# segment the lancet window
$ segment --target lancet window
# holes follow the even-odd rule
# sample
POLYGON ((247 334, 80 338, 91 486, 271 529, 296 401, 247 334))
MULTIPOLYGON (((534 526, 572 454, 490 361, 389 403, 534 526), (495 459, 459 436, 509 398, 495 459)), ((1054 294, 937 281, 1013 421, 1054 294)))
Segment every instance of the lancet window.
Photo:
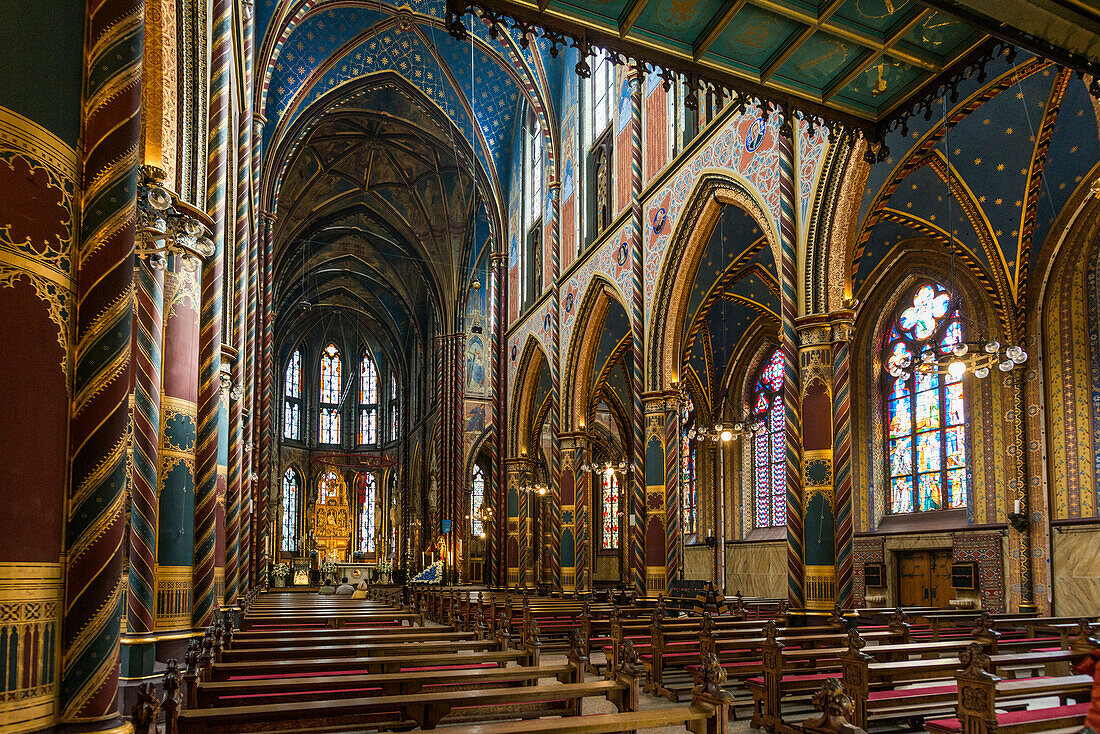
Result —
POLYGON ((962 378, 939 373, 935 366, 936 358, 950 354, 954 345, 963 341, 959 310, 953 306, 950 292, 938 283, 927 283, 917 287, 892 325, 886 341, 884 360, 887 371, 908 363, 914 366, 899 376, 887 375, 885 387, 890 512, 907 513, 966 507, 967 502, 965 422, 965 399, 962 378))
POLYGON ((753 422, 754 526, 758 528, 784 526, 786 522, 785 416, 782 392, 784 367, 783 352, 777 349, 764 364, 759 374, 754 387, 751 410, 753 422))
POLYGON ((331 444, 339 444, 341 440, 339 403, 342 381, 342 364, 339 350, 330 342, 322 352, 320 361, 319 438, 320 443, 331 444))

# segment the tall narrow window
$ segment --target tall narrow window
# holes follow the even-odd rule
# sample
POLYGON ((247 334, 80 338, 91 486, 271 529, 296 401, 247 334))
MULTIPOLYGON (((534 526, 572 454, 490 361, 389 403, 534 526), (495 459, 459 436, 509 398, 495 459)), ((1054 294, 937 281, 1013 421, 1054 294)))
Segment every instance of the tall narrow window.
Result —
POLYGON ((395 441, 398 437, 399 423, 399 405, 398 401, 396 375, 391 374, 390 389, 390 402, 391 432, 390 439, 395 441))
POLYGON ((358 444, 377 444, 378 404, 378 377, 375 362, 369 353, 365 353, 361 362, 359 400, 359 429, 358 444))
POLYGON ((374 473, 366 473, 362 479, 362 501, 359 528, 359 551, 367 553, 373 553, 375 549, 375 522, 376 478, 374 473))
POLYGON ((471 520, 471 531, 473 535, 478 536, 484 532, 483 524, 478 513, 482 508, 485 496, 485 480, 483 468, 475 464, 472 477, 471 488, 470 510, 471 520))
POLYGON ((689 534, 697 532, 697 509, 696 458, 696 448, 693 441, 687 436, 693 422, 693 405, 689 397, 685 406, 681 410, 681 468, 683 532, 689 534))
POLYGON ((292 468, 288 468, 284 474, 282 492, 282 508, 280 550, 288 552, 293 552, 297 550, 297 536, 299 505, 299 489, 301 485, 297 472, 292 468))
POLYGON ((543 141, 539 121, 530 107, 524 119, 524 153, 525 157, 524 176, 524 226, 526 249, 526 276, 524 306, 528 307, 539 297, 543 283, 543 245, 541 216, 543 197, 543 141))
POLYGON ((961 379, 947 374, 940 375, 925 359, 950 353, 954 345, 963 341, 959 310, 951 308, 951 294, 941 284, 929 283, 918 287, 891 327, 886 346, 884 361, 888 370, 909 362, 915 366, 909 376, 887 377, 886 390, 890 508, 892 513, 908 513, 965 507, 967 503, 964 388, 961 379))
POLYGON ((601 543, 601 548, 605 550, 619 549, 620 513, 619 502, 620 496, 618 475, 614 472, 609 471, 602 474, 601 501, 602 522, 601 543))
POLYGON ((775 350, 762 369, 755 384, 752 409, 754 421, 753 457, 754 471, 754 523, 757 528, 784 526, 786 522, 785 424, 784 407, 782 394, 784 363, 782 350, 775 350))
POLYGON ((331 342, 322 352, 320 363, 320 379, 319 442, 327 444, 339 444, 341 439, 339 406, 342 381, 342 364, 339 350, 331 342))
POLYGON ((612 177, 613 153, 612 126, 617 98, 615 86, 615 69, 607 55, 600 49, 594 49, 596 55, 585 91, 586 114, 583 121, 584 148, 586 152, 585 179, 585 243, 590 243, 610 224, 612 217, 612 177))
POLYGON ((301 440, 301 399, 302 395, 301 350, 295 350, 288 361, 285 373, 283 435, 287 439, 301 440))

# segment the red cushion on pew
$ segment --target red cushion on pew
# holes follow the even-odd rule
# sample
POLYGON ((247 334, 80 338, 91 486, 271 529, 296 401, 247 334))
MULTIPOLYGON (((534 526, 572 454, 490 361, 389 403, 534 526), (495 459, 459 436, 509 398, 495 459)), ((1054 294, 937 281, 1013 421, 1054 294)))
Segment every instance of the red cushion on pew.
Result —
POLYGON ((430 671, 433 670, 460 670, 471 669, 494 668, 498 667, 496 663, 481 663, 479 664, 457 665, 429 666, 417 667, 402 667, 400 672, 430 671))
MULTIPOLYGON (((1062 706, 997 714, 997 725, 1010 725, 1034 722, 1040 722, 1047 719, 1058 718, 1065 716, 1078 716, 1085 717, 1092 703, 1080 703, 1066 706, 1062 706)), ((948 719, 934 720, 927 723, 941 729, 954 732, 961 732, 961 722, 956 718, 948 719)))
POLYGON ((895 698, 917 697, 927 695, 933 695, 957 693, 957 684, 948 685, 921 687, 909 689, 889 690, 871 691, 868 696, 868 700, 874 701, 895 698))

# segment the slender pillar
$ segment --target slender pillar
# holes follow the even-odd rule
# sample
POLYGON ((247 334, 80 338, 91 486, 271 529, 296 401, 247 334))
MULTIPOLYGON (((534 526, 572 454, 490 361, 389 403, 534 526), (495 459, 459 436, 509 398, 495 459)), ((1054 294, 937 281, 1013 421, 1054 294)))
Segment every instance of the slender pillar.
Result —
POLYGON ((784 381, 783 395, 785 411, 787 553, 788 571, 788 600, 795 609, 803 608, 804 602, 803 506, 800 473, 800 402, 797 336, 796 332, 797 304, 797 242, 795 226, 795 206, 793 156, 793 121, 787 112, 778 136, 779 168, 780 218, 781 345, 784 356, 784 381))
POLYGON ((202 274, 200 325, 200 351, 195 510, 195 539, 193 577, 193 625, 203 627, 212 624, 215 599, 216 506, 221 384, 222 279, 225 238, 225 204, 230 46, 230 4, 228 0, 214 0, 213 11, 209 127, 207 169, 207 207, 214 224, 213 232, 214 254, 203 263, 202 274))
MULTIPOLYGON (((268 515, 268 499, 275 473, 272 443, 275 432, 273 417, 274 381, 274 351, 273 344, 274 330, 273 307, 273 262, 274 214, 265 213, 265 237, 260 259, 263 267, 261 320, 263 325, 261 376, 260 381, 261 398, 260 421, 261 430, 260 485, 257 495, 259 524, 261 534, 257 551, 259 567, 262 575, 266 568, 268 551, 274 535, 268 515)), ((410 415, 406 408, 404 416, 410 415)), ((409 428, 406 420, 406 434, 409 428)))
POLYGON ((726 480, 725 471, 725 462, 727 447, 726 443, 721 441, 714 445, 716 456, 716 474, 714 502, 715 534, 715 585, 717 593, 721 596, 725 596, 725 582, 726 576, 725 567, 726 512, 725 501, 726 497, 725 484, 726 480))
POLYGON ((627 549, 632 582, 636 594, 640 596, 646 594, 645 573, 645 538, 644 534, 645 502, 645 430, 642 391, 644 387, 644 308, 643 249, 644 229, 641 198, 642 185, 641 162, 641 86, 642 74, 636 67, 629 70, 631 78, 631 246, 631 269, 632 399, 632 469, 627 496, 627 549))
POLYGON ((551 581, 553 590, 562 591, 562 516, 561 475, 560 402, 560 303, 559 299, 561 183, 555 170, 555 180, 548 186, 551 205, 550 226, 551 238, 551 340, 552 344, 550 360, 551 394, 550 419, 551 441, 550 474, 549 480, 550 496, 549 520, 551 543, 551 581))
MULTIPOLYGON (((587 592, 592 590, 592 560, 590 508, 592 504, 592 471, 577 471, 575 473, 574 497, 575 571, 577 592, 587 592)), ((575 455, 583 460, 585 456, 590 456, 588 443, 582 426, 574 441, 576 449, 575 455)))
POLYGON ((490 324, 491 341, 490 346, 493 363, 490 379, 492 392, 491 419, 492 434, 489 443, 491 454, 490 481, 493 515, 487 530, 488 552, 490 563, 489 584, 504 586, 506 562, 504 556, 507 528, 506 500, 503 468, 504 446, 503 442, 505 414, 504 407, 504 396, 506 381, 504 376, 502 343, 503 323, 502 319, 506 292, 503 276, 506 256, 505 251, 493 249, 493 243, 489 243, 492 285, 491 296, 492 318, 490 324))
POLYGON ((805 604, 808 609, 831 610, 837 600, 837 583, 835 547, 833 393, 832 335, 829 315, 814 315, 798 319, 801 401, 800 409, 803 420, 801 469, 803 506, 805 604))
POLYGON ((137 266, 138 280, 136 292, 135 387, 133 414, 133 457, 132 461, 127 606, 127 632, 134 634, 153 632, 155 619, 155 583, 160 422, 162 317, 164 272, 151 266, 144 258, 137 266))
POLYGON ((646 428, 645 473, 646 488, 644 526, 646 585, 649 594, 663 593, 666 589, 666 484, 667 480, 666 463, 666 423, 667 413, 676 411, 676 395, 663 393, 648 393, 644 399, 646 428))
POLYGON ((845 610, 854 606, 853 543, 853 519, 851 465, 850 344, 855 312, 844 310, 832 313, 833 470, 835 493, 835 502, 837 602, 845 610))
POLYGON ((673 579, 682 579, 683 571, 682 564, 683 528, 681 494, 683 490, 681 479, 681 443, 683 439, 680 427, 680 415, 678 394, 669 397, 676 402, 665 413, 665 561, 666 584, 673 579))
POLYGON ((577 433, 562 434, 562 461, 559 484, 560 490, 560 515, 561 520, 560 539, 560 567, 561 589, 564 594, 576 594, 576 510, 577 466, 581 461, 583 455, 579 447, 582 443, 577 433))
POLYGON ((142 2, 111 2, 88 0, 85 26, 83 119, 82 126, 83 159, 80 240, 77 256, 76 342, 69 436, 71 467, 66 535, 67 545, 61 692, 61 721, 74 724, 92 724, 117 718, 120 624, 122 620, 123 546, 125 539, 126 459, 129 413, 138 147, 140 136, 141 75, 144 11, 142 2))

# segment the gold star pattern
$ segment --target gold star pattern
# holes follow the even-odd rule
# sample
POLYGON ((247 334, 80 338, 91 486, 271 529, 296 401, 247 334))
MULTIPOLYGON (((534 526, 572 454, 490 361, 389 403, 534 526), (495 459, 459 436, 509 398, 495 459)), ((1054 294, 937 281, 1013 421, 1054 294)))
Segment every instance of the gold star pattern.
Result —
POLYGON ((1003 199, 999 197, 1000 198, 995 199, 994 203, 997 205, 1001 205, 1003 203, 1003 199))
POLYGON ((1006 135, 1012 135, 1014 131, 1013 128, 1010 127, 1005 130, 1006 135))
POLYGON ((1005 167, 1005 165, 1004 163, 1000 163, 999 165, 998 163, 997 170, 999 171, 1003 171, 1005 167))
POLYGON ((974 160, 974 165, 978 166, 979 165, 981 164, 982 160, 980 157, 974 160))

